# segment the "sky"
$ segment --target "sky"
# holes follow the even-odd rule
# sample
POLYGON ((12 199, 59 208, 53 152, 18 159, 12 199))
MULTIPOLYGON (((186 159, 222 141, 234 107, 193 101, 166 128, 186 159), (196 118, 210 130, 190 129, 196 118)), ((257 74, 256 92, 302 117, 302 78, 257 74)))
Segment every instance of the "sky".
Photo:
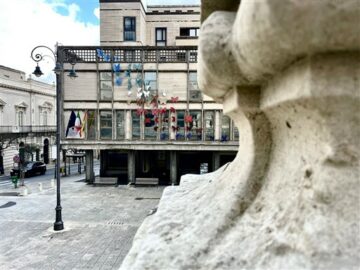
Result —
MULTIPOLYGON (((0 0, 0 65, 23 71, 28 75, 34 71, 36 64, 30 57, 32 49, 39 45, 44 45, 49 47, 54 50, 56 42, 63 45, 99 45, 99 38, 100 34, 99 25, 99 0, 0 0)), ((50 57, 46 57, 40 64, 42 70, 45 74, 41 80, 50 83, 54 81, 54 76, 51 71, 54 66, 54 62, 50 57)), ((200 0, 146 0, 147 5, 196 4, 200 4, 200 0)), ((51 55, 51 52, 43 50, 42 53, 51 55)))

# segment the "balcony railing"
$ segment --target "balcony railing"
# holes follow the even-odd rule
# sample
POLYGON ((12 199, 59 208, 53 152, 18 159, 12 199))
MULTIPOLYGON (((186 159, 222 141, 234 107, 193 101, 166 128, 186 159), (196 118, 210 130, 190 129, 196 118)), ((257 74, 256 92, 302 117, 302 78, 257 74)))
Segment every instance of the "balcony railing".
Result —
POLYGON ((123 46, 115 47, 73 46, 69 47, 65 46, 58 46, 59 56, 63 58, 65 63, 67 63, 75 57, 77 63, 100 63, 104 62, 115 63, 188 63, 197 63, 197 46, 175 46, 177 47, 169 46, 165 47, 143 46, 123 46))
POLYGON ((19 133, 41 133, 56 132, 56 126, 0 126, 0 134, 19 133))

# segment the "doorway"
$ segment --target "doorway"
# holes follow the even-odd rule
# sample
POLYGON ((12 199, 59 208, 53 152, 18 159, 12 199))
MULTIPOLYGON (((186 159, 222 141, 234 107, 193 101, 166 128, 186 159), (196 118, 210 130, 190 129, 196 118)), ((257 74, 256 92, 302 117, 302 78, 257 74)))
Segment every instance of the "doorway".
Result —
POLYGON ((47 138, 44 140, 43 151, 43 159, 45 164, 49 164, 49 141, 47 138))

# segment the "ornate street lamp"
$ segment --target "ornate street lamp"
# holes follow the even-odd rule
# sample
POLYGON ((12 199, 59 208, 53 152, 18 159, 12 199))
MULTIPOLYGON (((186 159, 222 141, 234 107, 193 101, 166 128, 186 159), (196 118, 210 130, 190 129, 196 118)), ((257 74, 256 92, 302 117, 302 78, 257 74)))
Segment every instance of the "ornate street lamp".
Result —
MULTIPOLYGON (((63 66, 64 60, 64 51, 56 46, 55 52, 47 46, 41 45, 34 48, 31 53, 31 57, 37 64, 34 72, 33 73, 36 77, 40 77, 43 73, 40 68, 39 63, 41 61, 46 57, 54 58, 55 64, 54 72, 56 75, 56 105, 57 109, 56 118, 56 147, 57 145, 56 154, 56 168, 57 198, 57 202, 55 210, 56 212, 56 219, 54 225, 54 231, 64 230, 64 225, 62 219, 62 214, 60 186, 60 141, 61 119, 61 103, 62 81, 63 74, 64 70, 63 66), (36 53, 43 50, 51 52, 51 56, 44 54, 36 53)), ((72 66, 72 68, 69 73, 68 76, 73 79, 77 77, 77 75, 74 69, 74 65, 76 64, 76 57, 72 57, 68 60, 72 66)))

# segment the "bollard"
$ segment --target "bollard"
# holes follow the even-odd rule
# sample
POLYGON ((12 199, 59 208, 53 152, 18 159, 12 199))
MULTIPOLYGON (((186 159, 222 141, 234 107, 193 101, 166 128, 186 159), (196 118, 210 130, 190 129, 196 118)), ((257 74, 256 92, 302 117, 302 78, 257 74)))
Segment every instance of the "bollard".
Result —
POLYGON ((28 189, 25 187, 23 190, 23 196, 27 196, 28 194, 28 189))
POLYGON ((39 191, 42 191, 43 189, 42 183, 38 183, 39 191))
POLYGON ((15 188, 19 187, 17 186, 18 182, 18 177, 17 176, 13 176, 12 175, 11 180, 14 185, 14 189, 15 188))

